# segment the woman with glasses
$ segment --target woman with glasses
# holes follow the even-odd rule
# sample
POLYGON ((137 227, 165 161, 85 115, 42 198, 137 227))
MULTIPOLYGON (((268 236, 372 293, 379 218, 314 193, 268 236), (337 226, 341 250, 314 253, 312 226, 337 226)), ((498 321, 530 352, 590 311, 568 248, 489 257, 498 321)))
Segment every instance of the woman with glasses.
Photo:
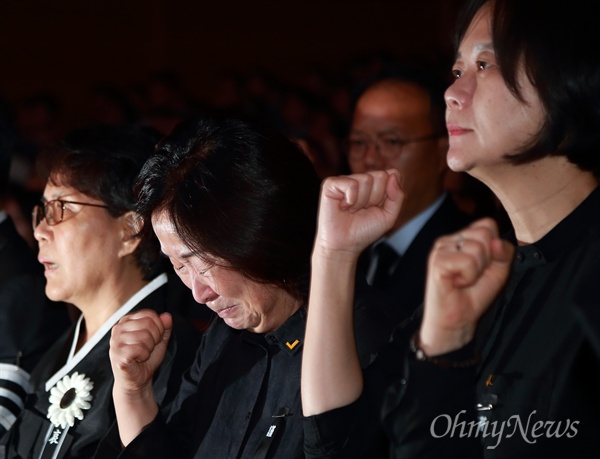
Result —
MULTIPOLYGON (((160 313, 172 307, 167 300, 167 280, 157 241, 149 225, 144 225, 133 210, 135 202, 133 188, 136 176, 158 140, 153 133, 143 128, 98 126, 77 129, 67 137, 59 149, 48 158, 49 176, 41 201, 33 211, 34 234, 39 246, 38 261, 43 264, 46 281, 45 293, 50 299, 73 304, 81 313, 69 331, 50 348, 31 374, 33 394, 28 397, 25 409, 2 441, 8 458, 91 458, 98 443, 115 419, 111 393, 113 381, 108 354, 110 331, 122 316, 141 308, 150 308, 160 313)), ((154 378, 154 388, 164 407, 173 399, 182 373, 192 360, 200 335, 192 326, 176 316, 173 341, 166 351, 168 356, 154 378)))

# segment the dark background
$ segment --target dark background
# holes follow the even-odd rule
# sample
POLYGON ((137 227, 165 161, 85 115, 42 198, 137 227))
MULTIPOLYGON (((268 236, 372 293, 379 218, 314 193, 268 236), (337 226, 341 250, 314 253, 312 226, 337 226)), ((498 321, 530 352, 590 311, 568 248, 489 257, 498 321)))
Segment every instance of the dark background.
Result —
MULTIPOLYGON (((300 143, 322 177, 348 172, 342 141, 350 121, 353 90, 376 73, 385 63, 417 60, 449 78, 453 58, 452 33, 461 0, 121 0, 0 0, 0 120, 11 133, 12 163, 10 173, 10 199, 3 205, 33 247, 30 219, 31 209, 42 193, 46 179, 41 156, 50 154, 69 130, 94 123, 141 123, 167 134, 176 123, 187 116, 216 109, 264 118, 300 143)), ((465 192, 470 211, 477 211, 472 196, 484 194, 478 187, 474 193, 463 174, 448 174, 447 187, 456 197, 465 192)))
MULTIPOLYGON (((264 118, 300 143, 321 177, 348 172, 343 143, 350 120, 353 90, 389 61, 420 61, 449 78, 453 58, 452 33, 461 0, 69 0, 0 0, 0 121, 11 134, 7 143, 12 152, 9 190, 3 198, 3 206, 32 247, 37 246, 31 231, 31 209, 42 193, 47 177, 40 157, 51 154, 70 129, 94 123, 138 123, 154 127, 166 135, 183 117, 216 109, 264 118)), ((464 174, 448 173, 445 185, 462 209, 475 215, 490 215, 498 207, 487 188, 464 174)))
POLYGON ((0 95, 14 105, 30 94, 45 91, 54 94, 62 103, 62 121, 70 125, 83 115, 90 88, 99 83, 110 83, 122 88, 129 88, 145 80, 154 72, 167 69, 178 76, 183 87, 194 97, 200 99, 210 98, 223 75, 259 71, 291 84, 303 85, 311 72, 320 71, 339 78, 347 76, 358 60, 381 51, 398 58, 418 56, 443 65, 450 62, 451 51, 450 36, 459 0, 223 0, 217 1, 157 0, 0 0, 0 95))

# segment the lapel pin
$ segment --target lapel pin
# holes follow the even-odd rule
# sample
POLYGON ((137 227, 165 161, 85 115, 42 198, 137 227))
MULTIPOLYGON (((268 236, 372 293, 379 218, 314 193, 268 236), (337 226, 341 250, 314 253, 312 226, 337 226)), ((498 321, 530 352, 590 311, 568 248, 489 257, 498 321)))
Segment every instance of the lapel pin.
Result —
POLYGON ((293 350, 299 342, 299 340, 297 339, 292 343, 286 342, 286 346, 291 350, 293 350))

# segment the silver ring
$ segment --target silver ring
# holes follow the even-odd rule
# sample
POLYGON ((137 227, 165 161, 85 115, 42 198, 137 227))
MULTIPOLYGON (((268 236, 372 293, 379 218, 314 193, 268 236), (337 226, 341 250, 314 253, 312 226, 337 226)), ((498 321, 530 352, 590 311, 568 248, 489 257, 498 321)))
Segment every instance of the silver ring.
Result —
POLYGON ((455 245, 457 251, 460 252, 461 252, 464 242, 464 236, 463 234, 459 234, 455 245))

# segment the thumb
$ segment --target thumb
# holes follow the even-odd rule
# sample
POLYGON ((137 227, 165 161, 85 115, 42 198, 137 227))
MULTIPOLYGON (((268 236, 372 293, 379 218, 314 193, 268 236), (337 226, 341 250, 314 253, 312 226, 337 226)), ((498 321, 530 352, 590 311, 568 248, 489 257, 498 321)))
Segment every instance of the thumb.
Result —
POLYGON ((492 262, 489 268, 490 273, 497 279, 500 284, 504 284, 508 277, 514 254, 514 246, 507 241, 499 239, 494 239, 490 245, 492 262))
POLYGON ((167 345, 170 339, 172 332, 173 323, 173 319, 171 314, 167 312, 158 315, 165 328, 162 338, 162 344, 167 345))
POLYGON ((491 256, 493 261, 502 264, 511 264, 513 257, 515 248, 510 242, 500 239, 496 239, 492 241, 490 246, 491 250, 491 256))

